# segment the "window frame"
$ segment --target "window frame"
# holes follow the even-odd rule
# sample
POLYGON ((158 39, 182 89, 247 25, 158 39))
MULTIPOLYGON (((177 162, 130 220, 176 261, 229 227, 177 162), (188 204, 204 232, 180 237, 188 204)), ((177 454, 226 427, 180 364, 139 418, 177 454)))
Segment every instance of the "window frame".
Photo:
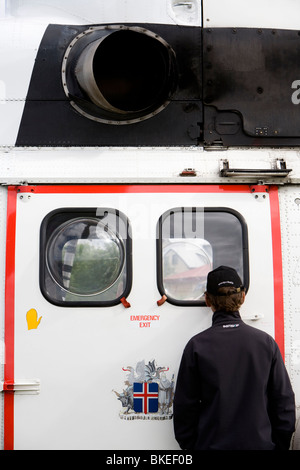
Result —
MULTIPOLYGON (((175 207, 168 210, 161 215, 157 223, 156 252, 157 274, 157 286, 159 291, 162 296, 166 296, 166 301, 175 306, 206 306, 205 300, 179 300, 168 296, 165 291, 163 279, 163 250, 162 227, 163 223, 170 214, 171 212, 186 211, 191 211, 194 209, 201 209, 204 214, 210 212, 219 212, 228 213, 236 217, 240 223, 242 234, 242 254, 243 276, 242 281, 246 292, 248 291, 250 282, 249 269, 249 257, 248 234, 248 229, 246 221, 240 213, 234 209, 226 207, 211 207, 191 206, 183 207, 175 207)), ((213 265, 213 270, 217 267, 213 265)))
MULTIPOLYGON (((48 213, 41 222, 40 231, 39 271, 39 282, 41 292, 47 301, 57 306, 64 307, 92 307, 109 307, 117 305, 121 303, 121 299, 128 296, 132 287, 132 245, 131 226, 128 217, 122 212, 115 208, 101 207, 94 208, 84 207, 62 207, 54 210, 48 213), (126 277, 125 286, 122 293, 114 299, 110 300, 102 300, 92 301, 93 296, 80 296, 86 300, 71 301, 69 300, 65 301, 53 298, 48 294, 45 283, 47 275, 52 278, 47 266, 47 250, 46 250, 49 239, 53 231, 66 222, 80 217, 97 219, 101 220, 101 217, 96 213, 99 209, 106 211, 110 211, 115 214, 121 219, 126 229, 126 239, 122 239, 124 246, 124 269, 126 272, 126 277), (58 218, 61 214, 61 222, 52 222, 58 218), (51 221, 54 226, 49 234, 51 221)), ((55 283, 53 278, 51 282, 55 283)))

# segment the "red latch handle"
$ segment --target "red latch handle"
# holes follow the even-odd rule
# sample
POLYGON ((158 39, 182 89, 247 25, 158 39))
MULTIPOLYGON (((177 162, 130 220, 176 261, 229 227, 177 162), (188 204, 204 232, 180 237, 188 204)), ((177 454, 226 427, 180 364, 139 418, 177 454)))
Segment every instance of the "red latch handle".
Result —
POLYGON ((124 297, 120 299, 121 302, 125 308, 130 308, 131 306, 131 304, 127 301, 125 297, 124 297))
POLYGON ((160 300, 157 301, 157 305, 160 306, 164 304, 167 299, 167 296, 165 295, 163 295, 160 300))
POLYGON ((4 381, 5 382, 1 382, 1 388, 3 392, 6 391, 14 391, 14 384, 15 386, 14 382, 4 381))

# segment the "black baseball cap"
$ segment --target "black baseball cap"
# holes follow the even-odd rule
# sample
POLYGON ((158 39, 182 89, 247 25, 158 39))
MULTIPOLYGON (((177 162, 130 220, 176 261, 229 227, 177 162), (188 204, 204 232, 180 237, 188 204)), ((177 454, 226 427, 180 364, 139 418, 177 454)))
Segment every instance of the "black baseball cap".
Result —
POLYGON ((219 267, 208 273, 207 280, 207 293, 217 296, 218 295, 227 295, 217 292, 222 287, 233 287, 236 289, 236 293, 243 291, 244 287, 242 282, 236 270, 233 268, 226 266, 219 266, 219 267))

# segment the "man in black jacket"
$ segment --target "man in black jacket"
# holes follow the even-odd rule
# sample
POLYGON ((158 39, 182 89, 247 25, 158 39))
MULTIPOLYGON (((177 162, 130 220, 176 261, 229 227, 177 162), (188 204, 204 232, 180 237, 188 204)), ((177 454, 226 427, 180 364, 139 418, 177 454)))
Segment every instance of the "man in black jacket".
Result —
POLYGON ((189 450, 288 450, 295 427, 295 403, 293 390, 277 344, 270 335, 256 328, 247 325, 242 321, 238 310, 244 301, 245 295, 241 280, 236 271, 230 267, 221 266, 208 274, 207 283, 206 302, 213 312, 212 326, 191 339, 184 350, 178 375, 174 401, 174 426, 175 436, 181 448, 189 450))

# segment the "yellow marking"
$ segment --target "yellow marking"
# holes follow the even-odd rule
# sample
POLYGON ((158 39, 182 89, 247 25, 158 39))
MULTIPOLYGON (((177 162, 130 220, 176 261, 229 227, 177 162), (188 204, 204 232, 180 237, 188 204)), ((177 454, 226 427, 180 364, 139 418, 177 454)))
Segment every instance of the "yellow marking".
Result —
POLYGON ((28 330, 33 329, 37 329, 37 328, 39 325, 42 318, 41 316, 38 320, 38 315, 36 310, 35 309, 31 309, 27 312, 26 317, 28 328, 28 330))

